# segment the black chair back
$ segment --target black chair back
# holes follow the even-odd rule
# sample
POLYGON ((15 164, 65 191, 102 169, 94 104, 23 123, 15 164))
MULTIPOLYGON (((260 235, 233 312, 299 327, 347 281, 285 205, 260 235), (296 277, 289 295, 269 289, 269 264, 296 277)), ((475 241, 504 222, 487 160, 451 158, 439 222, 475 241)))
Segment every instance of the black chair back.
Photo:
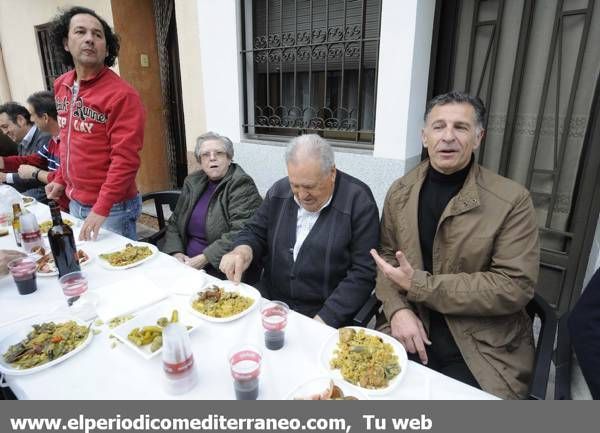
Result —
POLYGON ((182 192, 178 190, 168 190, 166 191, 160 191, 148 193, 142 196, 142 203, 153 199, 155 206, 156 214, 158 219, 159 231, 140 240, 141 241, 151 243, 155 245, 163 237, 166 230, 166 221, 163 208, 164 205, 168 205, 170 210, 173 211, 182 192))

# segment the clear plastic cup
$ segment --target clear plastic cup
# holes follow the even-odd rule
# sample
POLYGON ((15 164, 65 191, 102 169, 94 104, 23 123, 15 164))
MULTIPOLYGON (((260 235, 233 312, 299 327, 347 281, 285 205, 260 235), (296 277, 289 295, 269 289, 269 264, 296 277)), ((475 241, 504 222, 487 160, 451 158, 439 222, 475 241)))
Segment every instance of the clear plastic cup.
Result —
POLYGON ((164 376, 164 382, 166 391, 171 394, 182 394, 188 392, 196 386, 198 378, 189 336, 184 327, 178 323, 172 323, 163 329, 162 334, 163 343, 162 348, 162 357, 164 376))
POLYGON ((229 355, 230 370, 234 381, 234 389, 237 400, 256 400, 259 393, 259 382, 260 370, 262 358, 261 350, 251 345, 243 345, 232 350, 229 355))
POLYGON ((24 295, 31 294, 37 290, 36 273, 36 263, 34 259, 27 257, 15 258, 7 264, 9 270, 17 286, 20 295, 24 295))
POLYGON ((67 298, 68 305, 72 305, 82 295, 87 291, 88 287, 88 283, 86 278, 81 271, 76 271, 63 276, 59 279, 59 283, 62 289, 64 294, 67 298))
POLYGON ((88 281, 84 274, 80 271, 76 271, 65 275, 59 279, 59 283, 66 298, 70 313, 75 316, 83 320, 89 320, 96 316, 96 307, 98 302, 98 298, 97 294, 88 291, 88 281))
POLYGON ((285 328, 287 324, 287 318, 289 311, 288 305, 280 301, 268 301, 261 307, 261 315, 264 331, 265 345, 268 350, 279 350, 284 346, 285 340, 285 328))

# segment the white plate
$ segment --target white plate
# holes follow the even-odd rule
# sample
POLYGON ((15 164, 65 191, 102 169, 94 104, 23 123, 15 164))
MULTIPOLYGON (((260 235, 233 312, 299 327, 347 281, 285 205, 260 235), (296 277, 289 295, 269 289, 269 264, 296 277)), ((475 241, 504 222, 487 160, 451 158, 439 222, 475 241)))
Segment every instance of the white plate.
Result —
MULTIPOLYGON (((43 272, 36 271, 36 275, 40 277, 46 277, 57 276, 58 274, 58 270, 55 270, 57 271, 43 273, 43 272)), ((85 261, 80 263, 81 266, 86 266, 91 262, 93 261, 94 257, 90 255, 90 254, 86 252, 89 258, 85 261)))
POLYGON ((179 314, 179 323, 184 326, 189 326, 193 327, 187 331, 190 333, 197 328, 201 321, 182 308, 178 308, 171 302, 166 300, 146 310, 142 313, 127 321, 111 330, 112 334, 127 346, 147 360, 161 353, 162 348, 154 352, 150 351, 150 344, 140 347, 131 342, 128 338, 129 333, 135 328, 141 328, 145 326, 149 326, 156 325, 159 318, 164 317, 170 320, 173 309, 177 309, 179 314))
POLYGON ((39 324, 50 321, 57 323, 62 323, 73 319, 79 325, 88 327, 86 323, 71 317, 62 317, 41 320, 39 317, 36 321, 30 321, 27 325, 20 328, 5 338, 0 343, 0 372, 9 375, 16 376, 33 374, 51 367, 72 357, 89 345, 93 337, 93 332, 90 330, 86 339, 76 348, 70 352, 62 356, 47 363, 28 369, 20 369, 14 368, 11 364, 4 361, 3 355, 8 349, 12 345, 17 343, 26 337, 29 332, 31 332, 33 324, 39 324))
POLYGON ((236 285, 234 283, 227 281, 222 281, 218 283, 210 283, 206 285, 191 296, 188 304, 191 312, 197 316, 207 321, 221 323, 233 321, 246 315, 258 307, 261 297, 260 292, 255 288, 243 283, 236 285), (228 292, 237 292, 244 296, 252 298, 254 301, 252 305, 247 309, 235 315, 224 318, 217 318, 203 314, 193 308, 192 304, 198 296, 198 292, 201 292, 213 286, 213 284, 223 288, 228 292))
POLYGON ((101 254, 105 254, 117 252, 125 249, 126 244, 130 243, 135 246, 145 246, 149 247, 152 253, 151 255, 143 259, 127 265, 123 266, 114 266, 104 259, 98 253, 98 259, 101 266, 107 269, 112 270, 123 270, 127 269, 143 264, 157 255, 158 251, 157 247, 151 244, 143 242, 139 242, 129 241, 124 244, 120 247, 109 251, 102 252, 101 254))
POLYGON ((401 369, 400 374, 390 381, 387 387, 379 389, 367 389, 351 383, 345 380, 342 375, 340 369, 331 369, 330 362, 334 355, 334 351, 337 347, 339 336, 338 332, 333 333, 325 342, 320 353, 319 360, 321 365, 331 376, 335 380, 343 381, 353 388, 360 390, 369 395, 384 395, 392 391, 400 382, 406 373, 408 362, 407 354, 401 343, 392 337, 383 333, 370 329, 352 326, 347 328, 358 330, 363 330, 368 334, 380 337, 385 343, 389 343, 393 348, 398 358, 401 369))
MULTIPOLYGON (((69 226, 74 232, 74 230, 76 226, 76 222, 72 219, 62 217, 63 223, 67 224, 69 224, 65 222, 68 221, 72 224, 69 226)), ((41 225, 41 224, 53 221, 49 219, 45 219, 45 220, 39 222, 40 227, 41 225)), ((41 231, 41 235, 44 237, 47 237, 48 235, 48 231, 45 232, 41 231)))
POLYGON ((28 207, 37 203, 36 199, 35 198, 23 195, 22 197, 23 207, 28 207))
POLYGON ((286 400, 307 400, 310 396, 320 394, 326 390, 330 384, 330 381, 333 381, 335 385, 341 389, 345 396, 352 396, 360 400, 367 400, 370 398, 362 392, 359 388, 350 385, 346 382, 342 380, 333 379, 330 377, 318 377, 308 381, 298 387, 286 397, 286 400))

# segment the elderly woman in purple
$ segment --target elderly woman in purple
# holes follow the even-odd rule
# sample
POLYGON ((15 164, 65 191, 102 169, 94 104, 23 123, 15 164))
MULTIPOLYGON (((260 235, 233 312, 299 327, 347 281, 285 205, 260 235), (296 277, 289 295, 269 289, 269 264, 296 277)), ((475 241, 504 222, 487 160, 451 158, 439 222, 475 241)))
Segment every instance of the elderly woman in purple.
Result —
POLYGON ((205 269, 209 274, 222 278, 223 276, 218 269, 221 257, 230 250, 234 238, 262 202, 254 181, 241 167, 233 162, 234 151, 232 142, 228 138, 212 132, 207 132, 196 139, 195 156, 202 169, 193 173, 184 180, 182 192, 175 209, 167 225, 165 240, 162 251, 197 269, 205 269))

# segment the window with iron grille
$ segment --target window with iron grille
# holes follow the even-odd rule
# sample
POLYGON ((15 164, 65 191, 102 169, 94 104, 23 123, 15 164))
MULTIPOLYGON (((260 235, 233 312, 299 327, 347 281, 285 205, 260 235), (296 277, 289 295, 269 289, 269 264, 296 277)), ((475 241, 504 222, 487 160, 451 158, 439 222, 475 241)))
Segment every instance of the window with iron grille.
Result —
POLYGON ((70 68, 62 63, 56 56, 54 52, 50 37, 50 23, 35 26, 36 37, 44 76, 44 81, 46 89, 53 92, 53 83, 56 78, 69 70, 70 68))
POLYGON ((242 60, 244 76, 244 131, 248 137, 292 136, 304 133, 317 133, 327 138, 355 143, 360 147, 373 145, 374 137, 377 70, 382 0, 242 0, 243 40, 242 60))

